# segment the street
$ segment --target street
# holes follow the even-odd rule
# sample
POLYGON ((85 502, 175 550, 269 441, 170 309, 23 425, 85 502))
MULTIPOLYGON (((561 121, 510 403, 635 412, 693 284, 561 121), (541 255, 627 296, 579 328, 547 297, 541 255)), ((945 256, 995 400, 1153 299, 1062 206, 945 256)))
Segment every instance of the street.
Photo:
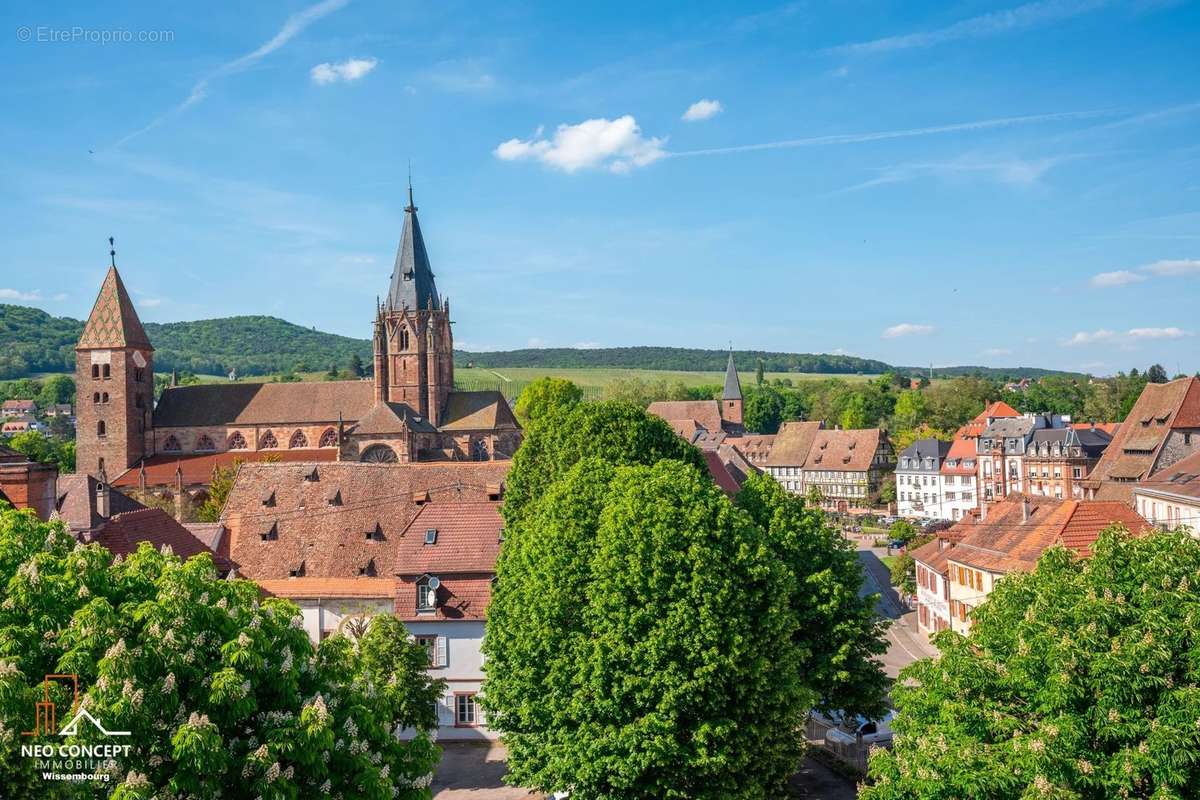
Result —
POLYGON ((886 548, 874 548, 866 537, 857 537, 858 558, 863 567, 864 579, 861 594, 879 593, 877 612, 883 617, 892 620, 886 634, 889 644, 889 648, 883 659, 885 672, 894 679, 902 668, 920 659, 937 656, 937 652, 925 635, 918 630, 915 611, 905 611, 895 588, 890 585, 889 571, 879 558, 887 553, 886 548))

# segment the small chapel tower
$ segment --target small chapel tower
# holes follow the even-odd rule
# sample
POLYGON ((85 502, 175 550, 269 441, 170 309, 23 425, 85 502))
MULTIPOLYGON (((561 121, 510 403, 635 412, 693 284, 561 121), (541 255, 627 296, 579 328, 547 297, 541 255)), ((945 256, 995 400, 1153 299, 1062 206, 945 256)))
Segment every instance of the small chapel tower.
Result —
POLYGON ((453 388, 453 342, 449 316, 449 301, 439 297, 417 216, 410 182, 409 202, 386 301, 377 310, 374 339, 375 387, 376 401, 405 404, 435 427, 440 425, 446 401, 453 388))
POLYGON ((76 348, 77 473, 95 476, 120 474, 150 453, 152 438, 151 426, 154 388, 153 349, 115 265, 115 249, 110 237, 110 267, 76 348))
POLYGON ((721 417, 725 422, 734 424, 739 426, 743 424, 743 396, 733 357, 730 350, 727 366, 721 403, 721 417))

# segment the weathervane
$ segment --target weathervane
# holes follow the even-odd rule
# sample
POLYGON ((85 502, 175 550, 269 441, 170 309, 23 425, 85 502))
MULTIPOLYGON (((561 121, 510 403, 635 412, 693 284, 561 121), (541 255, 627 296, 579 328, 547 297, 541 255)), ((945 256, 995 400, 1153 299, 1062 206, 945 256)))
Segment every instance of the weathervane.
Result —
POLYGON ((408 160, 408 188, 409 202, 408 206, 405 210, 409 212, 414 212, 417 210, 413 199, 412 178, 411 163, 411 159, 408 160))
POLYGON ((108 240, 110 244, 110 252, 111 266, 115 268, 115 243, 114 238, 110 236, 108 240))

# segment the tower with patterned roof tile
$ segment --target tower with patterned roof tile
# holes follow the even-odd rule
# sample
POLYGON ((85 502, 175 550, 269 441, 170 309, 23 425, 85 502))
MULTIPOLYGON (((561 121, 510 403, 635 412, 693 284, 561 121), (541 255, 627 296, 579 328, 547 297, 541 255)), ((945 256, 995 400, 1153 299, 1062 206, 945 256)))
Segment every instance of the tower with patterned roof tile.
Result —
POLYGON ((410 185, 404 225, 386 301, 377 311, 374 335, 375 393, 377 402, 404 403, 436 427, 442 424, 442 413, 453 386, 453 347, 448 300, 439 296, 417 216, 410 185))
POLYGON ((154 382, 152 346, 116 267, 114 258, 76 348, 77 472, 94 476, 116 476, 148 455, 152 445, 152 415, 154 382))

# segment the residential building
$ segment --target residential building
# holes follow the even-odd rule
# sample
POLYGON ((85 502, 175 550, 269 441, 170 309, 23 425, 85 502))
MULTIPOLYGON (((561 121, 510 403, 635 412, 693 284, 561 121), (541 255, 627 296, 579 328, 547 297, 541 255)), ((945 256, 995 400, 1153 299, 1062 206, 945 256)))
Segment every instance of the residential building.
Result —
POLYGON ((509 461, 373 464, 352 462, 288 463, 249 463, 241 465, 222 515, 227 553, 244 577, 255 580, 266 592, 298 602, 310 637, 316 642, 334 633, 356 634, 377 614, 395 614, 430 652, 430 675, 447 680, 447 689, 439 704, 439 739, 493 739, 475 699, 483 677, 480 645, 502 531, 499 509, 509 461))
POLYGON ((1132 504, 1135 484, 1165 470, 1200 450, 1200 378, 1189 377, 1162 384, 1148 383, 1097 464, 1082 483, 1088 499, 1114 500, 1132 504))
POLYGON ((167 387, 153 404, 153 348, 113 260, 76 348, 78 470, 96 477, 101 472, 120 478, 127 470, 174 461, 183 455, 233 452, 245 457, 258 452, 307 451, 314 462, 323 458, 313 451, 327 451, 340 461, 392 462, 508 459, 517 448, 523 432, 499 391, 464 392, 454 390, 453 347, 449 301, 438 292, 410 189, 409 201, 386 300, 376 306, 374 318, 374 371, 372 380, 284 383, 237 382, 167 387))
POLYGON ((945 519, 943 508, 944 497, 941 470, 952 443, 931 438, 916 441, 899 454, 895 470, 897 509, 898 516, 909 518, 934 519, 945 519))
POLYGON ((977 442, 978 477, 981 503, 993 502, 1005 498, 1011 493, 1027 492, 1025 458, 1027 449, 1036 430, 1069 427, 1071 417, 1064 415, 1027 413, 1019 416, 993 419, 979 435, 977 442))
POLYGON ((36 416, 38 412, 36 401, 32 400, 14 399, 4 400, 0 408, 0 418, 23 416, 36 416))
POLYGON ((71 404, 53 404, 44 409, 43 416, 48 418, 59 417, 70 417, 74 414, 71 404))
POLYGON ((885 431, 878 429, 846 430, 826 430, 817 422, 793 422, 782 425, 766 464, 766 470, 787 490, 796 494, 805 494, 814 487, 822 494, 822 508, 830 511, 843 512, 866 510, 875 505, 882 482, 892 469, 895 461, 894 453, 885 431))
POLYGON ((949 613, 952 630, 964 634, 969 633, 972 612, 982 603, 1006 574, 1032 571, 1043 552, 1057 544, 1062 544, 1085 558, 1101 531, 1113 523, 1120 523, 1134 533, 1144 532, 1150 525, 1124 502, 1090 501, 1013 494, 1005 499, 987 505, 979 515, 970 515, 947 532, 958 539, 946 556, 946 567, 949 580, 949 613))
POLYGON ((1200 452, 1183 459, 1139 482, 1133 487, 1134 506, 1139 514, 1157 527, 1169 530, 1187 527, 1194 536, 1200 537, 1200 452))
POLYGON ((0 425, 0 433, 8 435, 32 431, 42 431, 44 427, 35 417, 27 415, 5 418, 0 425))
POLYGON ((948 558, 960 535, 951 529, 938 532, 934 539, 921 546, 910 551, 914 564, 917 587, 917 620, 919 630, 929 634, 951 628, 949 572, 948 558))
POLYGON ((977 447, 975 438, 957 434, 947 453, 940 469, 943 493, 941 507, 941 519, 957 521, 978 508, 977 473, 977 447))
POLYGON ((987 406, 984 410, 959 430, 957 436, 977 439, 990 424, 999 419, 1019 417, 1021 413, 1002 401, 995 401, 987 406))
POLYGON ((23 454, 5 447, 0 447, 0 500, 18 509, 32 509, 41 520, 48 520, 56 508, 57 469, 53 466, 33 461, 23 454))
POLYGON ((1035 430, 1025 452, 1026 488, 1030 494, 1063 498, 1081 499, 1084 493, 1082 483, 1111 442, 1112 437, 1101 428, 1088 428, 1073 426, 1035 430))

